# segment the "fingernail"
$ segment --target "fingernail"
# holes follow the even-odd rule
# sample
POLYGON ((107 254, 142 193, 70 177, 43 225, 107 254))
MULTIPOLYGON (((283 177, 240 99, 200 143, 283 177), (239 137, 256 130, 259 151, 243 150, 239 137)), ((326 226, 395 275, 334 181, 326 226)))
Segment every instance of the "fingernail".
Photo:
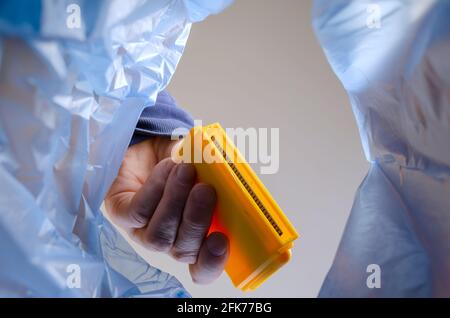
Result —
POLYGON ((219 233, 212 233, 208 238, 206 242, 209 252, 215 256, 219 257, 225 254, 227 250, 228 243, 226 238, 223 234, 219 233))
POLYGON ((194 181, 195 175, 195 169, 192 165, 186 164, 179 164, 176 171, 176 175, 179 181, 184 184, 190 184, 194 181))

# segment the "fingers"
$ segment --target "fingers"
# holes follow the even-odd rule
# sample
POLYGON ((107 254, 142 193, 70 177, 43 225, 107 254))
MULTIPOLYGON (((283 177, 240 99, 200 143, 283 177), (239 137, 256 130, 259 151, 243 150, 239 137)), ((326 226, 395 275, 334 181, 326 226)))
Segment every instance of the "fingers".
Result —
POLYGON ((174 258, 180 261, 192 264, 196 262, 201 245, 209 229, 216 202, 216 194, 214 188, 206 184, 196 184, 190 193, 184 210, 182 220, 178 230, 177 238, 171 250, 171 253, 174 258))
POLYGON ((168 252, 175 241, 178 228, 187 199, 195 181, 196 173, 194 166, 187 164, 178 164, 170 173, 161 199, 158 204, 144 233, 143 242, 149 247, 154 250, 168 252))
POLYGON ((141 228, 147 225, 148 221, 154 213, 163 195, 166 183, 170 173, 174 169, 175 164, 169 157, 159 162, 154 168, 150 176, 139 190, 134 196, 132 200, 128 211, 123 211, 123 217, 129 228, 141 228))
POLYGON ((190 272, 193 280, 195 283, 206 284, 211 282, 218 278, 223 271, 229 254, 229 244, 225 235, 219 232, 214 232, 209 235, 203 243, 200 250, 196 264, 189 265, 190 272))
POLYGON ((206 237, 210 226, 216 202, 216 194, 214 188, 205 184, 195 184, 196 176, 195 166, 188 164, 176 164, 168 158, 158 163, 153 169, 151 174, 133 198, 127 210, 120 213, 124 221, 132 228, 133 238, 149 248, 157 251, 168 252, 177 260, 188 263, 193 281, 198 283, 205 284, 213 281, 223 272, 229 253, 228 239, 221 233, 213 233, 206 237))

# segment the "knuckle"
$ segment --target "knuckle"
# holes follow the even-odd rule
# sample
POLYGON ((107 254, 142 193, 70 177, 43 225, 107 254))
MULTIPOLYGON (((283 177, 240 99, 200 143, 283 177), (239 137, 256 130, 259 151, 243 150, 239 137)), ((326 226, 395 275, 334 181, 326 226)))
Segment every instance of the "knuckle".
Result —
POLYGON ((189 232, 184 228, 174 244, 173 248, 171 250, 171 255, 176 259, 183 262, 195 263, 197 259, 201 244, 205 236, 207 228, 202 226, 201 230, 197 230, 189 232))
POLYGON ((120 225, 127 227, 129 222, 129 215, 126 210, 129 202, 129 197, 125 196, 121 194, 117 194, 108 198, 105 202, 105 206, 107 214, 111 217, 112 221, 120 225))
POLYGON ((144 211, 137 210, 131 213, 130 214, 130 220, 134 225, 135 223, 135 227, 143 227, 147 224, 148 220, 147 213, 142 212, 144 211))
POLYGON ((198 255, 198 250, 185 250, 175 247, 171 250, 171 254, 174 259, 180 262, 186 263, 190 263, 192 264, 196 262, 198 255))
POLYGON ((168 231, 164 231, 164 230, 159 229, 154 231, 151 234, 146 237, 146 245, 147 245, 152 249, 156 251, 162 252, 166 252, 169 251, 173 244, 174 239, 173 234, 168 231))
POLYGON ((206 232, 209 228, 210 224, 209 223, 207 224, 199 222, 195 220, 191 220, 190 218, 185 218, 183 221, 183 231, 187 237, 196 238, 203 238, 203 237, 206 233, 206 232))

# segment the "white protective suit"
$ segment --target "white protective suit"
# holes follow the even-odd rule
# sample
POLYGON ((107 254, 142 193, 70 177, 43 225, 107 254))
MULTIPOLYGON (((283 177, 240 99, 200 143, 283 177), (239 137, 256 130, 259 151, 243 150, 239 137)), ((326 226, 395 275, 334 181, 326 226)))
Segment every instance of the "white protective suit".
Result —
POLYGON ((358 125, 365 154, 371 165, 369 172, 359 189, 334 262, 320 292, 321 297, 401 297, 450 296, 450 46, 450 0, 383 0, 379 1, 319 0, 314 3, 313 24, 328 60, 348 93, 358 125), (380 286, 373 275, 380 274, 380 286))
POLYGON ((118 170, 142 109, 153 104, 157 95, 168 83, 182 54, 192 23, 203 19, 211 13, 219 13, 231 0, 208 1, 204 0, 40 0, 5 0, 0 3, 0 281, 0 296, 68 296, 97 297, 150 296, 183 297, 189 295, 175 278, 149 265, 141 259, 103 216, 99 209, 103 199, 118 170))

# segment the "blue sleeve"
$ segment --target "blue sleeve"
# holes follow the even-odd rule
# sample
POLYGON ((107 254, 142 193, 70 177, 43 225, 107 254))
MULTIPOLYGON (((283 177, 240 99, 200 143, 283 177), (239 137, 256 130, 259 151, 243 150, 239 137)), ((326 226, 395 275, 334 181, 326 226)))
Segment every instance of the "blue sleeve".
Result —
POLYGON ((144 109, 139 119, 131 141, 130 146, 152 137, 157 136, 171 136, 173 130, 180 127, 190 129, 194 124, 191 116, 181 108, 177 106, 176 102, 170 94, 166 91, 161 91, 158 95, 155 105, 147 107, 144 109))

